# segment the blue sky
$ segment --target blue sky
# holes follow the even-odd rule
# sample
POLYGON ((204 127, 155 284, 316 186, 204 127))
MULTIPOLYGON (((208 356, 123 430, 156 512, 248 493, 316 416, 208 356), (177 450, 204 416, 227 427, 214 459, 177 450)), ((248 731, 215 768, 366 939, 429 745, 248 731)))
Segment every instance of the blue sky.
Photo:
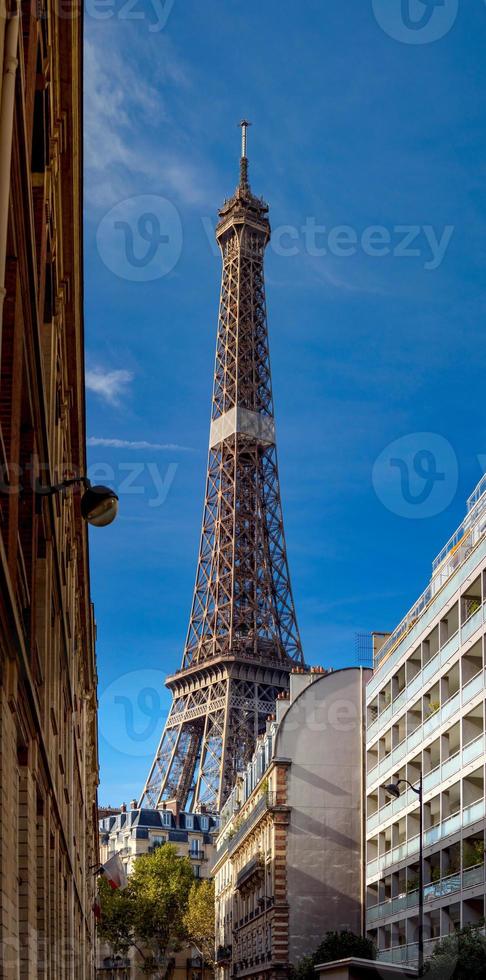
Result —
POLYGON ((102 780, 99 800, 114 803, 140 794, 169 702, 163 688, 164 675, 180 666, 194 579, 203 497, 221 264, 211 234, 218 208, 235 187, 238 165, 238 119, 250 117, 249 151, 251 188, 269 202, 274 237, 266 253, 267 297, 282 495, 290 567, 299 622, 307 661, 335 667, 355 662, 355 633, 393 628, 428 582, 431 560, 463 517, 465 500, 486 467, 484 420, 484 276, 486 4, 480 0, 431 7, 420 0, 306 0, 305 4, 224 0, 89 3, 85 19, 85 303, 90 475, 120 489, 120 515, 112 527, 91 532, 92 589, 97 616, 102 780))

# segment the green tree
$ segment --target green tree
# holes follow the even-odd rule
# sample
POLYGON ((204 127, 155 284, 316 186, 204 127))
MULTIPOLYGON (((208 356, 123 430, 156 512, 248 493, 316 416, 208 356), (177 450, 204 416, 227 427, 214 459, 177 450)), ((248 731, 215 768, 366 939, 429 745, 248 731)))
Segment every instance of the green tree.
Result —
POLYGON ((166 844, 150 854, 142 855, 136 860, 126 888, 113 892, 104 880, 100 881, 101 918, 98 928, 100 938, 110 943, 114 953, 126 955, 131 946, 137 949, 143 961, 142 969, 146 973, 163 977, 169 972, 171 954, 178 949, 186 935, 184 920, 191 888, 194 882, 192 867, 189 858, 179 857, 174 845, 166 844))
POLYGON ((112 889, 105 878, 101 877, 98 883, 98 890, 101 913, 97 928, 99 938, 109 944, 115 953, 126 956, 131 947, 135 945, 136 939, 133 928, 131 899, 128 890, 112 889))
POLYGON ((189 894, 188 903, 184 918, 184 926, 187 939, 197 947, 203 957, 206 964, 214 967, 215 959, 215 903, 214 882, 209 879, 199 882, 194 881, 189 894))
POLYGON ((372 960, 376 959, 376 950, 372 941, 347 930, 339 931, 328 931, 314 953, 302 958, 292 972, 293 980, 315 980, 314 967, 318 964, 349 957, 357 957, 372 960))
POLYGON ((469 980, 473 978, 486 976, 486 938, 480 930, 480 926, 467 925, 462 929, 440 941, 435 947, 432 955, 426 962, 424 966, 424 974, 431 980, 469 980))

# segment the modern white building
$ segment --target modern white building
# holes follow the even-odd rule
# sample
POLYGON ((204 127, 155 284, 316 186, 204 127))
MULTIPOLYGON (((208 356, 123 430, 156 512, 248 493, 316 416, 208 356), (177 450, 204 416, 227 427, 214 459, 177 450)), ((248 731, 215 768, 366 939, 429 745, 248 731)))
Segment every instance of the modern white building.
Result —
POLYGON ((486 608, 486 475, 468 500, 466 518, 433 563, 430 584, 393 633, 375 643, 375 672, 367 686, 366 787, 367 806, 366 829, 367 932, 378 945, 380 958, 396 963, 417 961, 418 902, 419 810, 417 795, 403 784, 400 799, 388 799, 383 785, 405 778, 415 785, 423 773, 424 811, 425 957, 439 938, 468 923, 479 923, 485 915, 484 835, 485 831, 485 658, 484 641, 486 608))

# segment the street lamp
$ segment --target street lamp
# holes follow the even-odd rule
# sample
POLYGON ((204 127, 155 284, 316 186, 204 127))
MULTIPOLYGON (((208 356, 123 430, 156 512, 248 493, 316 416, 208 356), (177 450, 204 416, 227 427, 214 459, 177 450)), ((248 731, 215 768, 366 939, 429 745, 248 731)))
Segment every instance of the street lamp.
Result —
POLYGON ((47 496, 64 491, 69 487, 80 484, 85 488, 81 500, 81 512, 83 519, 93 526, 100 527, 107 526, 115 519, 118 509, 118 496, 111 488, 101 485, 92 485, 90 480, 85 476, 66 479, 58 484, 46 487, 37 484, 36 492, 42 496, 47 496))
POLYGON ((418 936, 418 976, 423 976, 424 954, 424 893, 423 870, 423 781, 421 774, 417 788, 406 779, 400 779, 396 782, 384 786, 385 793, 395 798, 400 798, 400 784, 405 784, 418 796, 419 802, 419 913, 418 936))

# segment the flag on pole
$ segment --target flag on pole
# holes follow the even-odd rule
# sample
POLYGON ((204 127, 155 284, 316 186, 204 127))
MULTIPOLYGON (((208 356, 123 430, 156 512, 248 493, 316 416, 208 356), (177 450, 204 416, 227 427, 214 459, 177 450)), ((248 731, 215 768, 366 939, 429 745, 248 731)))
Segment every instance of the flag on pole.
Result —
POLYGON ((115 854, 99 869, 99 874, 106 878, 110 886, 113 890, 126 888, 127 882, 127 877, 125 868, 119 854, 115 854))

